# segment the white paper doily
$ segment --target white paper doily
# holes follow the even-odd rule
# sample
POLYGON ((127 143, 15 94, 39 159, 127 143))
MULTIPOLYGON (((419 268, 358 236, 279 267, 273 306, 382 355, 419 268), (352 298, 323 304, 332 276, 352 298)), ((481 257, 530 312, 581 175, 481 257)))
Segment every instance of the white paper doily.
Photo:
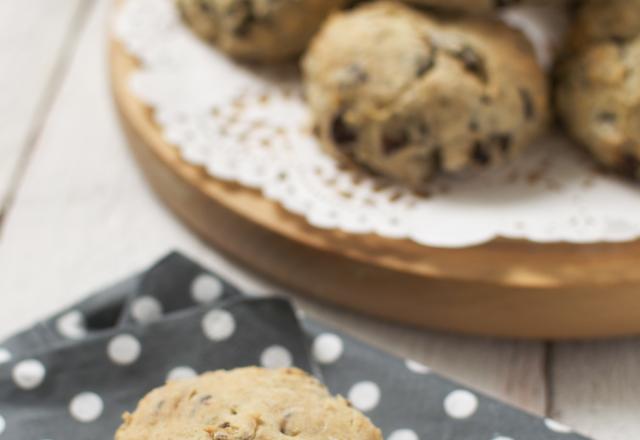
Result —
MULTIPOLYGON (((309 115, 301 96, 300 83, 294 68, 255 68, 237 64, 193 36, 181 22, 171 0, 128 0, 118 14, 115 26, 116 34, 130 53, 141 61, 141 68, 131 77, 131 88, 135 95, 150 107, 167 140, 178 148, 184 160, 204 167, 211 176, 261 190, 263 194, 318 228, 335 228, 351 233, 372 233, 391 238, 407 238, 424 245, 443 247, 463 247, 482 243, 499 236, 543 242, 564 241, 578 243, 631 240, 640 237, 640 188, 612 177, 598 174, 589 158, 558 135, 550 135, 531 147, 525 157, 504 168, 472 176, 438 178, 432 183, 427 195, 417 195, 404 188, 344 169, 321 151, 309 128, 309 115)), ((510 17, 512 22, 523 19, 510 17)))

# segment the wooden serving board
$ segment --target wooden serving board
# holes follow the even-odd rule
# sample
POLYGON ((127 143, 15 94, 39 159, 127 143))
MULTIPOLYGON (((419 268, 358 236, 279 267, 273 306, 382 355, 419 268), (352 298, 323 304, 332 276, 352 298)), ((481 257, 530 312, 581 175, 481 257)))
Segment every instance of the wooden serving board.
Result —
POLYGON ((180 218, 203 238, 241 261, 296 291, 375 316, 414 325, 466 333, 529 338, 576 338, 620 335, 640 332, 640 241, 620 244, 577 245, 564 243, 547 244, 501 239, 479 246, 462 249, 445 249, 422 246, 410 241, 389 239, 374 235, 355 235, 312 227, 302 218, 288 212, 256 191, 209 177, 202 168, 188 164, 179 157, 177 150, 164 140, 152 117, 152 110, 130 93, 127 80, 138 64, 116 41, 112 41, 110 53, 112 84, 116 105, 135 157, 155 191, 180 218))

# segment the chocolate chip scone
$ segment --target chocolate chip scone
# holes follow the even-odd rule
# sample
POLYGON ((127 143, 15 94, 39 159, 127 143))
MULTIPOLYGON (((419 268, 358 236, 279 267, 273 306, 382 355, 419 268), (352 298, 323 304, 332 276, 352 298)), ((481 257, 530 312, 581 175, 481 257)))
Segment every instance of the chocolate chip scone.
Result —
POLYGON ((518 32, 494 20, 481 18, 440 19, 426 15, 395 2, 380 2, 362 6, 354 10, 334 15, 314 40, 303 62, 306 95, 314 116, 320 138, 328 150, 361 166, 419 188, 424 184, 435 171, 456 172, 470 167, 494 164, 516 155, 542 131, 548 118, 547 82, 528 41, 518 32))
POLYGON ((233 56, 244 59, 256 61, 276 61, 296 56, 302 52, 311 38, 328 14, 345 4, 347 0, 175 0, 185 22, 199 35, 233 56))
POLYGON ((279 440, 296 437, 301 440, 383 440, 380 431, 363 415, 353 408, 342 397, 335 398, 315 379, 296 369, 267 370, 254 367, 208 373, 196 378, 172 382, 149 393, 139 404, 134 414, 124 414, 124 422, 115 435, 115 440, 279 440))
POLYGON ((591 0, 584 3, 577 13, 577 19, 571 33, 568 51, 556 68, 556 80, 555 99, 559 116, 570 135, 589 150, 598 161, 606 167, 632 178, 640 180, 640 0, 627 0, 595 1, 591 0))

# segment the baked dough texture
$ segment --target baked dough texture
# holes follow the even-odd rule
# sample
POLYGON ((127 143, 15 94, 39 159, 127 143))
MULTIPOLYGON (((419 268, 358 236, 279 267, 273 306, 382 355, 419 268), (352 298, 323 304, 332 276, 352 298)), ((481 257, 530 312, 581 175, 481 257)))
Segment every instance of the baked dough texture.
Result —
POLYGON ((567 49, 556 70, 555 100, 559 116, 570 135, 589 150, 602 165, 631 178, 640 179, 640 0, 591 1, 582 4, 576 13, 576 19, 568 41, 567 49))
POLYGON ((291 368, 272 370, 253 367, 208 373, 196 378, 175 381, 153 391, 141 400, 135 412, 124 415, 124 422, 115 435, 115 440, 292 440, 383 440, 380 431, 363 415, 352 407, 342 397, 332 397, 318 381, 300 370, 291 368))
POLYGON ((217 46, 223 51, 238 58, 254 61, 269 62, 295 57, 305 49, 310 39, 330 13, 346 4, 348 0, 175 0, 184 20, 198 35, 217 46))
POLYGON ((436 171, 456 172, 472 167, 496 164, 517 155, 545 128, 548 118, 548 89, 546 76, 537 62, 532 47, 521 33, 494 19, 476 17, 440 18, 422 13, 396 2, 376 2, 334 15, 314 39, 303 63, 306 96, 314 117, 318 133, 324 146, 329 152, 367 169, 420 189, 436 171))

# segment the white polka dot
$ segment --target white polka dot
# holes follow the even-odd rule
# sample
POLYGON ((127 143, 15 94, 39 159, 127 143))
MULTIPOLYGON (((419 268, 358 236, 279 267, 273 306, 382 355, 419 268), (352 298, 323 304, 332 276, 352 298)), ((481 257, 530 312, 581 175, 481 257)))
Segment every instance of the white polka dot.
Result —
POLYGON ((412 430, 408 429, 400 429, 395 431, 394 431, 388 436, 387 440, 419 440, 419 438, 417 434, 412 430))
POLYGON ((69 411, 73 418, 82 423, 88 423, 97 420, 103 412, 104 404, 100 396, 92 392, 84 392, 75 396, 70 403, 69 407, 69 411))
POLYGON ((446 412, 450 417, 458 419, 464 419, 470 417, 476 412, 478 404, 478 399, 474 394, 466 390, 456 390, 448 394, 444 401, 444 407, 446 412))
POLYGON ((148 296, 144 296, 134 300, 131 306, 132 316, 139 323, 144 324, 156 321, 162 317, 163 308, 160 302, 155 298, 148 296))
POLYGON ((197 302, 203 304, 210 303, 220 298, 223 293, 224 287, 221 281, 211 275, 203 274, 194 279, 191 285, 191 291, 193 299, 197 302))
POLYGON ((292 356, 290 352, 285 348, 281 346, 274 345, 274 346, 269 347, 262 352, 260 359, 262 366, 266 368, 286 368, 292 366, 292 356))
POLYGON ((1 434, 5 431, 6 427, 6 422, 4 418, 0 414, 0 434, 1 434))
POLYGON ((229 338, 234 333, 236 325, 233 315, 226 311, 217 309, 210 311, 203 317, 202 326, 203 331, 206 337, 214 341, 221 341, 229 338))
POLYGON ((430 373, 431 369, 425 365, 416 361, 409 359, 408 358, 405 362, 407 368, 411 371, 415 373, 422 374, 426 374, 430 373))
POLYGON ((196 371, 190 367, 184 366, 180 366, 173 369, 168 373, 167 378, 168 381, 187 379, 197 376, 196 371))
POLYGON ((0 348, 0 364, 3 364, 9 362, 12 358, 12 356, 8 349, 2 348, 0 348))
POLYGON ((139 358, 141 351, 141 343, 134 337, 127 334, 119 335, 113 338, 109 343, 107 351, 109 358, 115 363, 119 365, 128 365, 134 363, 139 358))
POLYGON ((572 429, 569 427, 563 424, 552 419, 546 418, 544 422, 547 428, 555 432, 560 433, 571 433, 572 429))
POLYGON ((496 436, 491 440, 513 440, 513 438, 499 435, 500 436, 496 436))
POLYGON ((330 333, 324 333, 315 338, 312 348, 312 352, 314 357, 319 363, 328 364, 336 362, 341 356, 344 349, 344 345, 342 339, 337 335, 330 333))
POLYGON ((77 310, 73 310, 59 317, 56 321, 56 329, 61 335, 69 339, 76 340, 83 339, 87 334, 84 314, 77 310))
POLYGON ((12 373, 13 379, 17 386, 26 390, 30 390, 38 387, 44 381, 46 374, 46 370, 43 364, 39 361, 32 359, 25 360, 14 366, 12 373))
POLYGON ((350 389, 348 397, 351 402, 355 407, 364 412, 369 411, 375 408, 379 402, 380 398, 380 389, 375 383, 368 381, 364 381, 356 384, 350 389))

